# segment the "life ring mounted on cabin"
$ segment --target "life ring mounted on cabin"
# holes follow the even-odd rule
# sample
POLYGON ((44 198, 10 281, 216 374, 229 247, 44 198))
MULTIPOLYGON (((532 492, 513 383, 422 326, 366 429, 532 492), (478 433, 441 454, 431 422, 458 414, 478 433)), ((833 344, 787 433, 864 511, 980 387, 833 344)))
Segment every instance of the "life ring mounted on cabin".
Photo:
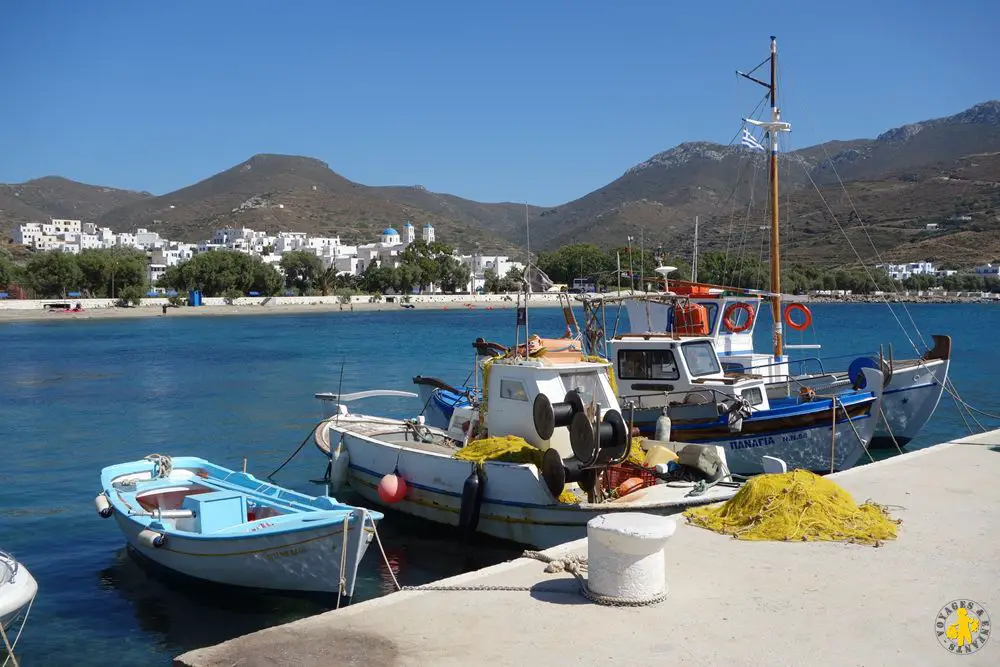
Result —
POLYGON ((784 307, 783 315, 785 323, 792 329, 798 331, 802 331, 808 328, 812 323, 812 318, 810 310, 804 304, 798 303, 790 303, 784 307), (803 314, 804 318, 800 323, 793 320, 792 316, 794 312, 799 312, 803 314))
POLYGON ((733 333, 741 333, 747 331, 753 326, 754 316, 754 308, 751 304, 744 302, 736 302, 729 305, 725 310, 723 323, 727 330, 733 333), (734 316, 741 311, 746 313, 746 320, 741 324, 735 323, 734 316))

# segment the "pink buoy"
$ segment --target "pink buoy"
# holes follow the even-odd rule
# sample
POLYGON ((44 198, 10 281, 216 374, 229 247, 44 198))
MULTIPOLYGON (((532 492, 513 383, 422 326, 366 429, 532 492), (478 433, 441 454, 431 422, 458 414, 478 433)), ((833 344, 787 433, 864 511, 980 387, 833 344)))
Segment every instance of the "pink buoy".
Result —
POLYGON ((386 474, 380 481, 377 489, 380 499, 387 504, 393 504, 402 500, 405 496, 408 489, 405 479, 395 474, 386 474))

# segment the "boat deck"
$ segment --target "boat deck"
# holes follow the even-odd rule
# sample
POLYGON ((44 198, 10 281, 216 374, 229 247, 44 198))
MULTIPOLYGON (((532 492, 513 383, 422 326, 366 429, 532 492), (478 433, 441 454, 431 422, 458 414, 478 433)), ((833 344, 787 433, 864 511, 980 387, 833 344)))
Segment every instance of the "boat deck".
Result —
MULTIPOLYGON (((340 421, 335 428, 339 430, 365 437, 381 439, 392 444, 422 451, 450 456, 454 454, 458 449, 453 440, 435 429, 434 431, 439 437, 432 441, 418 440, 411 429, 398 422, 384 421, 386 422, 354 421, 345 419, 340 421)), ((319 441, 319 448, 324 454, 329 454, 329 441, 319 441)))
MULTIPOLYGON (((404 591, 180 655, 173 664, 187 667, 350 664, 451 667, 487 663, 495 667, 546 664, 575 665, 633 664, 794 666, 827 667, 849 665, 957 665, 982 667, 1000 665, 1000 638, 992 638, 977 653, 956 657, 940 644, 934 625, 940 609, 953 600, 974 600, 1000 620, 1000 521, 995 510, 1000 505, 1000 430, 860 467, 830 476, 861 502, 867 499, 889 505, 893 516, 903 519, 898 539, 876 547, 836 543, 745 542, 681 523, 667 546, 669 598, 656 606, 613 608, 590 603, 578 593, 572 576, 546 573, 538 560, 519 559, 436 583, 455 586, 510 586, 536 590, 404 591)), ((549 550, 554 555, 587 553, 585 539, 549 550)))

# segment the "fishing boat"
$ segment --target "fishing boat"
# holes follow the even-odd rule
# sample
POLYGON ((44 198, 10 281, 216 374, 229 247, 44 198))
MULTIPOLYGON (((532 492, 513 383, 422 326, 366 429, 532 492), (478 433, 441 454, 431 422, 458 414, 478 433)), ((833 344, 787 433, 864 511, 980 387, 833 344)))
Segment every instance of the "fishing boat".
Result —
POLYGON ((27 568, 8 552, 0 550, 0 635, 7 658, 3 664, 13 657, 15 648, 22 633, 38 589, 37 583, 27 568))
MULTIPOLYGON (((316 446, 330 461, 332 486, 347 483, 366 500, 408 514, 455 527, 465 536, 479 533, 543 549, 585 536, 587 521, 601 514, 636 511, 662 515, 678 514, 687 508, 728 499, 737 489, 722 449, 713 445, 670 443, 677 455, 677 466, 669 470, 651 468, 629 461, 634 445, 611 383, 610 363, 585 357, 577 340, 525 338, 526 342, 482 364, 482 401, 455 407, 446 429, 428 425, 422 415, 401 419, 352 412, 349 406, 360 395, 319 393, 327 417, 314 432, 316 446), (467 455, 490 443, 512 444, 526 460, 518 461, 467 455)), ((518 319, 526 323, 526 309, 519 307, 518 319)), ((361 393, 365 399, 377 395, 378 389, 361 393)))
POLYGON ((882 397, 882 375, 877 369, 865 368, 860 371, 866 380, 865 388, 831 388, 823 392, 810 388, 795 395, 776 398, 769 396, 763 379, 759 374, 724 372, 710 337, 644 333, 618 336, 609 341, 612 359, 616 362, 618 394, 630 423, 643 434, 678 442, 713 443, 724 448, 731 472, 747 476, 764 472, 761 456, 780 457, 789 467, 823 473, 843 471, 856 465, 866 454, 866 448, 872 437, 882 397), (668 418, 668 437, 656 433, 661 416, 668 418))
POLYGON ((329 496, 312 497, 257 479, 252 474, 231 470, 197 457, 152 455, 140 460, 108 466, 101 471, 102 492, 94 500, 100 517, 114 518, 134 552, 171 571, 203 581, 232 586, 292 593, 336 594, 349 599, 354 593, 357 569, 373 537, 376 523, 383 514, 344 504, 329 496))
MULTIPOLYGON (((903 446, 915 437, 932 416, 942 396, 948 377, 951 353, 951 338, 946 335, 933 335, 934 344, 918 357, 897 360, 892 354, 876 353, 856 356, 843 368, 826 368, 829 363, 817 356, 801 356, 793 360, 785 354, 776 360, 774 354, 754 352, 753 336, 764 297, 734 288, 719 291, 725 293, 692 297, 672 286, 661 294, 629 296, 622 301, 628 316, 630 333, 649 331, 670 333, 692 330, 679 323, 674 307, 703 309, 706 326, 693 330, 713 337, 723 369, 728 372, 758 374, 765 378, 768 395, 776 399, 793 395, 803 387, 826 391, 842 387, 865 386, 861 368, 878 368, 885 378, 882 402, 870 448, 903 446)), ((811 322, 812 315, 807 306, 799 301, 793 301, 785 306, 783 320, 794 323, 811 322), (796 313, 805 313, 806 320, 796 313)), ((820 344, 783 345, 784 350, 819 350, 820 344)))
POLYGON ((749 73, 737 72, 743 77, 766 88, 771 108, 771 120, 744 119, 744 144, 754 150, 765 150, 765 146, 751 136, 746 124, 763 130, 769 143, 770 285, 767 291, 708 284, 681 280, 667 281, 670 267, 658 267, 664 287, 663 293, 626 299, 625 303, 632 334, 650 331, 711 334, 726 370, 763 375, 767 380, 767 394, 775 399, 788 398, 807 386, 818 391, 832 391, 842 387, 863 387, 865 380, 859 369, 867 367, 880 368, 884 378, 884 394, 871 447, 903 446, 918 434, 936 409, 948 380, 952 341, 947 335, 933 335, 933 344, 917 357, 900 360, 882 353, 859 355, 845 368, 827 369, 818 357, 789 360, 788 350, 819 350, 820 344, 786 344, 785 330, 804 331, 812 325, 812 314, 802 298, 781 293, 778 161, 780 133, 791 131, 790 124, 782 120, 777 104, 777 40, 771 36, 769 59, 770 81, 762 81, 749 73), (753 335, 763 300, 770 301, 773 348, 769 354, 755 353, 753 335))

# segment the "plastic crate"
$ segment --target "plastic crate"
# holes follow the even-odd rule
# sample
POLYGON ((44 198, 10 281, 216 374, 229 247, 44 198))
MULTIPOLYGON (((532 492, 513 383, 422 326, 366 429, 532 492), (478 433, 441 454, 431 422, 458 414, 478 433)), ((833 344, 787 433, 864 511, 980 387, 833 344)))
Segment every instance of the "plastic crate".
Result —
POLYGON ((608 467, 605 472, 604 477, 604 488, 606 492, 612 491, 628 479, 635 477, 641 479, 643 483, 640 488, 644 488, 656 484, 659 480, 651 469, 627 463, 608 467))

